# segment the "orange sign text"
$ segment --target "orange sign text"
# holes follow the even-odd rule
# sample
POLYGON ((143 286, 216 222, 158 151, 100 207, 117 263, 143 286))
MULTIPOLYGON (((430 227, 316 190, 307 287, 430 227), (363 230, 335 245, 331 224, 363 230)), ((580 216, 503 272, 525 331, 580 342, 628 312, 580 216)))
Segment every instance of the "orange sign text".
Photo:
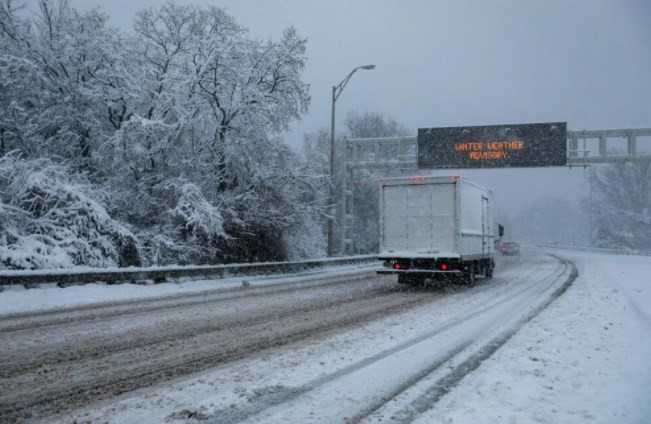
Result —
POLYGON ((489 142, 479 141, 462 141, 454 144, 454 149, 459 152, 468 152, 469 159, 474 160, 500 160, 509 159, 509 151, 515 151, 524 149, 525 145, 524 141, 520 140, 494 140, 489 142))

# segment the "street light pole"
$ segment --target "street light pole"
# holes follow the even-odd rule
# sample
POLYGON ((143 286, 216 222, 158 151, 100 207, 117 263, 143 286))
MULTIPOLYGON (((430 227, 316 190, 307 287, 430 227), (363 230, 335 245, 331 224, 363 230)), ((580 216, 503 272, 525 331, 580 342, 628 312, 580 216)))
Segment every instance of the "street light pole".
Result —
MULTIPOLYGON (((335 164, 335 107, 336 101, 341 94, 343 90, 354 73, 359 69, 371 70, 375 68, 375 65, 366 65, 364 66, 356 67, 337 85, 332 87, 332 102, 331 123, 330 146, 330 193, 329 200, 330 204, 329 208, 328 229, 328 255, 331 256, 337 253, 335 250, 334 235, 335 195, 335 180, 334 176, 335 164)), ((345 223, 340 223, 341 225, 345 225, 345 223)))

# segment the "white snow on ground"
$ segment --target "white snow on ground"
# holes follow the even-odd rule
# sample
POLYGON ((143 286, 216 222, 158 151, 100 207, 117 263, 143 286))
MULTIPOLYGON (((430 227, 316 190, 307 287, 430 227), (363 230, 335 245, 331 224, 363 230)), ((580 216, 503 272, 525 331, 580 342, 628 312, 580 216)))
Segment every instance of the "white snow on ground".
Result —
POLYGON ((564 252, 563 256, 573 259, 579 267, 580 276, 565 294, 524 327, 505 345, 467 377, 431 410, 419 417, 418 423, 440 422, 445 423, 650 423, 651 417, 651 258, 643 257, 564 252))
POLYGON ((286 283, 318 277, 334 277, 338 275, 348 275, 350 271, 363 269, 370 270, 378 268, 379 264, 372 263, 361 267, 357 265, 335 266, 322 268, 293 274, 286 274, 267 276, 263 275, 247 277, 242 276, 219 279, 182 279, 181 282, 158 284, 130 284, 108 285, 104 283, 96 283, 81 285, 76 285, 62 288, 53 283, 45 283, 36 288, 26 289, 22 285, 6 286, 0 293, 0 316, 16 313, 102 303, 139 299, 147 299, 165 296, 239 287, 245 280, 253 286, 286 283))
POLYGON ((316 384, 317 389, 305 393, 290 403, 264 412, 262 416, 252 417, 251 422, 340 422, 357 411, 357 402, 367 402, 381 393, 389 393, 398 385, 409 380, 421 369, 438 360, 432 353, 442 356, 462 338, 468 338, 490 326, 494 320, 504 320, 504 308, 494 310, 488 319, 470 321, 457 333, 442 334, 437 340, 426 339, 377 364, 370 363, 363 367, 359 364, 380 353, 393 349, 458 319, 452 317, 464 310, 473 310, 494 302, 496 298, 508 295, 530 278, 540 278, 559 266, 556 260, 541 256, 542 265, 533 271, 530 263, 524 263, 509 271, 506 278, 498 271, 495 279, 470 290, 457 286, 451 287, 436 303, 417 308, 401 315, 395 315, 326 339, 296 344, 289 349, 266 352, 255 358, 244 360, 158 387, 140 390, 62 418, 60 422, 71 422, 74 416, 78 421, 134 423, 157 422, 176 422, 175 416, 205 416, 209 422, 222 422, 232 413, 245 411, 257 402, 265 403, 265 398, 316 384), (359 370, 352 374, 345 372, 345 381, 319 382, 321 378, 330 378, 333 373, 346 371, 351 366, 359 370), (344 392, 353 393, 348 400, 344 392))
MULTIPOLYGON (((467 376, 431 409, 418 417, 417 422, 474 423, 651 423, 651 258, 583 253, 562 252, 578 264, 580 275, 568 291, 524 327, 478 368, 467 376)), ((433 308, 429 305, 324 339, 294 345, 290 348, 265 352, 257 356, 155 387, 142 389, 86 408, 61 418, 61 422, 77 421, 135 423, 183 422, 182 417, 205 417, 210 422, 248 408, 266 399, 315 382, 322 378, 410 340, 431 330, 459 311, 491 302, 500 292, 518 281, 501 280, 499 270, 495 279, 470 290, 454 289, 444 294, 433 308)), ((316 422, 332 422, 324 417, 343 417, 338 404, 332 404, 327 411, 311 408, 323 400, 314 399, 302 406, 298 412, 316 422)), ((416 397, 427 388, 424 380, 391 402, 399 407, 408 406, 403 399, 416 397)), ((381 369, 377 378, 349 382, 354 390, 375 390, 374 384, 382 384, 381 369)), ((399 378, 410 373, 410 364, 397 361, 388 371, 399 378)), ((511 270, 528 279, 543 271, 531 272, 525 266, 511 270)), ((29 294, 87 288, 83 286, 64 289, 28 290, 29 294)), ((123 285, 119 289, 136 290, 150 287, 123 285)), ((391 422, 391 415, 384 415, 383 422, 391 422)), ((173 287, 177 285, 158 285, 151 288, 173 287)), ((317 391, 306 393, 308 401, 317 391)), ((12 292, 0 293, 1 298, 12 292)), ((239 284, 240 278, 230 284, 239 284)))

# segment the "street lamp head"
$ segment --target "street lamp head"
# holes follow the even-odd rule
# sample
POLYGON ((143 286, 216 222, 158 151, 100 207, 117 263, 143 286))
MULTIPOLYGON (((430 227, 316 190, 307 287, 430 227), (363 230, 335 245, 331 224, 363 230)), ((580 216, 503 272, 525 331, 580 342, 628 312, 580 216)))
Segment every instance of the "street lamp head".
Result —
POLYGON ((377 66, 373 64, 371 64, 369 65, 362 66, 359 68, 363 69, 370 70, 375 68, 377 66))

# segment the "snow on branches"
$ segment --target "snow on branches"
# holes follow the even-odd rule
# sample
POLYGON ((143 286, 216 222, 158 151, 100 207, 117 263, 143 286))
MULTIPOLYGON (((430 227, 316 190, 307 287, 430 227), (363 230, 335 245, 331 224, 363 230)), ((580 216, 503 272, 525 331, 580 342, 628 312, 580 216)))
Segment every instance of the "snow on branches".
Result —
POLYGON ((16 164, 16 171, 3 170, 2 247, 6 266, 31 268, 80 265, 163 264, 276 259, 316 254, 305 238, 296 249, 292 236, 322 220, 315 180, 299 158, 276 136, 307 111, 310 100, 308 86, 300 78, 306 62, 306 41, 291 27, 277 40, 262 41, 254 38, 221 8, 178 5, 172 2, 137 13, 133 33, 123 33, 107 25, 107 17, 98 9, 78 11, 65 0, 39 0, 39 14, 23 19, 10 0, 0 0, 0 108, 7 113, 0 114, 0 157, 13 150, 21 152, 3 157, 3 165, 16 164))
POLYGON ((207 201, 200 189, 195 185, 187 181, 178 188, 178 201, 176 205, 170 212, 172 219, 179 222, 185 239, 191 239, 202 238, 209 242, 225 236, 223 229, 224 222, 219 209, 207 201))
POLYGON ((590 178, 590 189, 592 193, 590 204, 585 206, 591 208, 596 231, 592 234, 594 244, 601 247, 622 248, 646 251, 651 245, 651 160, 643 160, 633 163, 618 163, 592 167, 590 178))
POLYGON ((95 197, 97 193, 79 176, 71 177, 68 169, 45 159, 23 160, 14 153, 9 153, 0 159, 0 267, 14 269, 60 268, 76 265, 105 266, 137 264, 133 257, 136 241, 134 235, 124 226, 110 218, 105 208, 95 197))

